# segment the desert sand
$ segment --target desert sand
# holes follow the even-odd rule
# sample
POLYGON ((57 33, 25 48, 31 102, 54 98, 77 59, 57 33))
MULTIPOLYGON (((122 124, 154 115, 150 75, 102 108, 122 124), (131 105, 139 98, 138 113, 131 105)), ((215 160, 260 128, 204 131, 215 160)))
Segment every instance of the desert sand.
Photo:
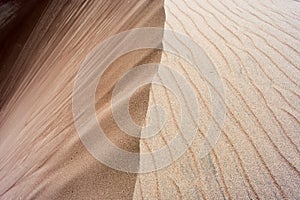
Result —
MULTIPOLYGON (((242 1, 159 0, 61 1, 31 1, 25 6, 24 0, 0 2, 0 47, 0 77, 1 105, 0 122, 0 199, 300 199, 300 156, 299 152, 300 114, 300 3, 292 0, 242 1), (210 89, 218 86, 207 84, 206 77, 200 76, 190 62, 163 50, 170 45, 166 33, 162 32, 157 37, 157 49, 146 49, 130 52, 113 61, 100 79, 95 95, 95 106, 96 116, 106 135, 115 145, 127 151, 139 154, 152 153, 163 147, 169 147, 169 143, 178 133, 182 115, 176 95, 164 87, 154 84, 148 84, 138 89, 130 99, 129 111, 136 124, 144 126, 151 122, 151 117, 158 116, 157 104, 164 108, 167 119, 161 131, 153 137, 145 139, 130 136, 120 129, 113 116, 111 103, 114 88, 120 78, 130 70, 141 64, 160 63, 174 70, 169 76, 179 73, 192 88, 199 104, 200 120, 195 122, 197 126, 195 138, 181 157, 162 169, 146 173, 131 173, 110 168, 93 157, 81 140, 74 123, 72 104, 73 89, 77 73, 92 49, 107 38, 123 31, 142 27, 157 27, 182 34, 196 42, 204 51, 214 67, 223 86, 224 94, 219 102, 226 109, 224 121, 220 123, 213 114, 213 101, 220 97, 212 95, 210 89), (220 136, 204 158, 199 153, 202 143, 208 135, 212 121, 220 130, 220 136)), ((162 68, 158 68, 143 75, 147 79, 157 78, 162 68)), ((123 84, 123 88, 129 88, 138 77, 134 77, 123 84)), ((145 161, 142 157, 133 166, 139 170, 145 161)), ((117 110, 126 106, 120 96, 117 110)), ((102 53, 110 55, 115 52, 108 47, 102 53)), ((174 78, 174 86, 181 90, 182 86, 174 78)), ((145 129, 141 127, 140 136, 148 135, 145 129)), ((190 96, 185 98, 185 104, 192 104, 190 96)), ((113 155, 108 149, 104 154, 113 155)), ((153 155, 153 163, 159 165, 153 155)), ((86 82, 82 85, 88 87, 90 83, 86 82)), ((94 76, 90 71, 87 76, 94 76)))

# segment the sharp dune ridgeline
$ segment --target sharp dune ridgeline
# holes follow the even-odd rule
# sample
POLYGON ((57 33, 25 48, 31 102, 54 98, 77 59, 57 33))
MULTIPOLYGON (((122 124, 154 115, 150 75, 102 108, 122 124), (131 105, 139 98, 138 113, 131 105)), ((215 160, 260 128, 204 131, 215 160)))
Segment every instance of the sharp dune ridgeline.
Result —
MULTIPOLYGON (((188 0, 99 0, 75 1, 63 0, 43 1, 5 0, 0 3, 0 199, 295 199, 300 199, 300 13, 300 2, 293 0, 268 0, 264 1, 252 0, 188 0), (85 71, 85 77, 94 79, 99 57, 90 54, 97 46, 116 34, 135 29, 156 27, 155 47, 130 51, 111 62, 100 78, 93 97, 95 116, 104 133, 113 145, 127 152, 134 152, 138 159, 129 164, 134 169, 142 171, 147 164, 159 169, 144 173, 134 173, 111 168, 97 159, 91 152, 98 141, 90 141, 92 148, 87 148, 84 138, 94 133, 93 124, 89 128, 90 116, 81 115, 77 118, 84 118, 84 135, 80 136, 74 115, 74 87, 78 73, 84 63, 93 63, 96 67, 85 71), (128 135, 116 120, 114 112, 122 113, 127 106, 131 119, 139 126, 138 133, 141 138, 128 135), (145 138, 149 133, 146 125, 164 120, 165 123, 154 137, 145 138), (179 135, 182 139, 182 145, 187 148, 179 157, 176 153, 182 149, 173 147, 172 140, 179 135), (138 88, 132 95, 124 94, 138 81, 153 80, 138 88), (203 70, 208 66, 213 66, 206 76, 196 71, 194 60, 203 61, 199 67, 203 70), (138 66, 158 64, 141 75, 134 71, 138 66), (114 94, 114 89, 130 70, 133 75, 123 81, 119 93, 114 94), (158 84, 154 84, 155 80, 172 84, 178 93, 158 84), (194 96, 198 105, 200 118, 196 119, 192 108, 194 96), (190 144, 185 139, 189 128, 196 132, 190 144), (215 134, 210 130, 219 130, 220 135, 215 141, 209 140, 215 134), (179 56, 167 50, 172 49, 179 52, 187 52, 186 56, 179 56), (168 154, 156 156, 155 151, 164 148, 168 154), (203 55, 195 53, 194 43, 204 51, 203 55), (186 83, 193 92, 180 99, 177 95, 183 95, 187 93, 186 83), (201 156, 202 145, 207 144, 207 154, 201 156), (190 118, 183 131, 181 122, 190 118), (159 107, 163 108, 165 120, 161 118, 159 107), (161 163, 172 161, 161 169, 161 163), (186 45, 185 38, 194 41, 186 45), (220 82, 212 82, 213 77, 220 82), (111 103, 116 96, 116 104, 111 103), (211 129, 211 123, 216 127, 211 129), (129 103, 124 102, 128 97, 129 103)), ((125 38, 116 45, 104 47, 100 54, 108 59, 127 43, 125 38)), ((110 159, 119 159, 114 150, 107 148, 100 153, 110 159)), ((78 82, 84 88, 89 88, 93 81, 78 82)), ((144 43, 137 37, 132 46, 144 43)), ((152 40, 145 35, 144 41, 152 40)))

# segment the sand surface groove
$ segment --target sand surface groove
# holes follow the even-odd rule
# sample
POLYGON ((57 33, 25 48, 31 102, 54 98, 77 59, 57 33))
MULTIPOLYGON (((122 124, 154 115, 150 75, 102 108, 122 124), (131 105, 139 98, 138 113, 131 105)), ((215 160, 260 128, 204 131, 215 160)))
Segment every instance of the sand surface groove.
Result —
MULTIPOLYGON (((187 35, 199 44, 206 52, 218 71, 224 86, 225 92, 226 118, 220 138, 208 156, 204 158, 200 158, 197 152, 212 120, 212 98, 205 82, 185 60, 164 52, 160 62, 169 66, 184 76, 191 85, 198 97, 201 106, 201 119, 197 137, 191 146, 181 158, 165 169, 151 173, 138 175, 135 192, 135 199, 300 199, 300 171, 299 137, 300 129, 299 116, 300 104, 300 27, 299 14, 300 4, 296 1, 274 1, 194 0, 189 1, 165 0, 164 7, 166 15, 165 28, 187 35)), ((167 144, 177 133, 180 123, 179 106, 171 92, 160 86, 152 85, 150 91, 149 106, 159 104, 166 108, 169 118, 160 135, 140 142, 141 152, 152 152, 167 144)), ((165 42, 163 37, 163 46, 170 45, 165 42)))

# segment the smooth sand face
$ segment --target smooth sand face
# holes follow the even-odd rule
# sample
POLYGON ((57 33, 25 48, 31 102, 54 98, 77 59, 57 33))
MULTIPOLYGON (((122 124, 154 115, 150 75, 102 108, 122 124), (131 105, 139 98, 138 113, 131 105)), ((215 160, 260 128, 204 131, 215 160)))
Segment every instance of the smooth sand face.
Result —
MULTIPOLYGON (((1 180, 0 194, 2 198, 17 198, 68 199, 73 198, 80 199, 84 198, 93 199, 132 199, 137 175, 114 170, 102 164, 91 156, 81 142, 73 124, 71 100, 74 78, 80 65, 85 57, 93 47, 104 39, 117 33, 126 30, 139 27, 162 27, 164 23, 163 1, 82 1, 70 2, 56 1, 48 4, 42 13, 26 41, 23 50, 16 52, 15 62, 11 62, 4 59, 1 69, 6 80, 2 82, 3 90, 7 89, 1 98, 1 170, 0 174, 1 180), (9 70, 5 70, 5 64, 9 65, 9 70), (16 81, 8 76, 18 77, 16 81), (9 92, 8 88, 15 88, 9 92)), ((129 137, 122 133, 113 120, 110 108, 107 104, 111 98, 111 92, 116 81, 129 69, 138 64, 151 62, 159 63, 161 53, 154 50, 144 50, 131 53, 116 60, 108 69, 100 81, 96 96, 96 109, 98 119, 108 137, 119 147, 135 152, 139 152, 139 140, 129 137)), ((149 85, 142 88, 131 98, 130 111, 135 121, 139 124, 143 123, 148 105, 149 85)), ((7 45, 15 45, 13 39, 7 45)), ((33 19, 29 18, 27 24, 33 19)))
MULTIPOLYGON (((186 1, 166 0, 142 1, 138 0, 128 1, 110 0, 112 1, 61 1, 28 3, 28 10, 32 5, 33 13, 24 14, 4 26, 8 33, 1 31, 1 62, 0 163, 0 195, 2 199, 31 198, 44 199, 299 199, 300 169, 299 147, 300 73, 300 28, 299 3, 295 1, 220 1, 202 1, 196 0, 186 1), (208 156, 201 159, 197 153, 212 121, 212 97, 205 81, 187 61, 161 51, 148 49, 132 52, 120 57, 107 69, 99 82, 96 94, 95 105, 98 120, 108 138, 117 146, 131 152, 147 153, 152 152, 166 145, 176 134, 179 128, 180 114, 180 106, 174 95, 163 87, 155 85, 147 85, 136 91, 130 100, 129 111, 136 124, 144 125, 150 122, 149 107, 161 104, 168 117, 165 125, 159 135, 149 139, 139 139, 128 136, 119 129, 113 118, 110 104, 114 85, 129 69, 144 63, 160 63, 168 66, 183 76, 194 90, 200 105, 201 120, 197 136, 190 147, 182 157, 168 167, 158 171, 145 174, 132 174, 114 170, 100 163, 90 154, 80 140, 75 128, 72 113, 72 91, 75 77, 82 62, 95 45, 114 34, 137 27, 152 27, 161 27, 185 34, 191 38, 203 48, 220 75, 225 91, 226 117, 219 140, 208 156), (17 25, 20 20, 27 25, 17 25)), ((157 71, 153 71, 147 75, 153 77, 157 76, 157 71)), ((161 36, 162 46, 166 45, 163 33, 161 36)), ((125 86, 132 84, 130 79, 125 86)), ((122 100, 118 106, 124 106, 122 100)), ((141 136, 146 132, 141 129, 141 136)))

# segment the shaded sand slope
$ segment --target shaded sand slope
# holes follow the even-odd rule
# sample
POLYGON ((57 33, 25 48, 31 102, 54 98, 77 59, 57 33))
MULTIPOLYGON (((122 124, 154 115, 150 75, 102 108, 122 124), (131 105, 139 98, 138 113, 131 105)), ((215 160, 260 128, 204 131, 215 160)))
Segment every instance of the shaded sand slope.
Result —
MULTIPOLYGON (((192 38, 204 49, 215 66, 223 82, 226 95, 225 99, 227 114, 222 133, 215 147, 207 157, 200 159, 197 153, 204 135, 206 135, 211 119, 211 98, 206 83, 187 62, 167 53, 163 53, 161 62, 180 72, 191 85, 198 97, 201 108, 201 121, 197 136, 192 145, 179 160, 163 170, 147 174, 140 174, 136 184, 135 199, 300 199, 300 156, 299 152, 300 116, 300 21, 299 14, 300 4, 296 1, 259 1, 207 0, 203 1, 197 0, 186 1, 166 0, 164 4, 166 16, 165 28, 185 34, 192 38)), ((173 94, 162 87, 154 85, 151 87, 149 107, 158 104, 163 105, 170 117, 160 135, 140 142, 141 152, 153 151, 165 145, 174 137, 180 123, 179 105, 173 94)))
MULTIPOLYGON (((161 1, 142 1, 138 0, 128 1, 62 1, 58 0, 47 4, 45 9, 41 9, 40 17, 36 16, 35 20, 24 18, 25 23, 36 22, 33 29, 25 40, 24 45, 21 50, 14 50, 15 55, 13 61, 3 56, 1 67, 1 91, 0 155, 0 196, 4 199, 30 198, 46 199, 81 198, 108 199, 132 199, 136 178, 136 174, 129 174, 113 170, 101 164, 90 155, 80 141, 74 127, 72 113, 71 98, 74 79, 80 64, 95 45, 106 38, 119 32, 137 27, 153 26, 162 27, 164 23, 164 13, 161 1)), ((101 124, 103 124, 105 132, 115 144, 127 150, 139 152, 139 141, 123 134, 117 127, 112 118, 111 111, 103 112, 106 103, 110 101, 112 88, 115 83, 125 71, 139 63, 159 62, 161 54, 153 50, 144 50, 139 52, 133 52, 118 59, 112 64, 99 84, 96 96, 96 105, 97 115, 101 124)), ((145 86, 136 93, 132 99, 130 108, 134 119, 139 123, 143 123, 147 107, 149 91, 149 86, 145 86)), ((30 29, 16 27, 12 30, 19 30, 21 35, 30 29)), ((6 46, 14 46, 19 45, 13 41, 6 46)), ((7 55, 12 55, 8 52, 2 51, 7 55)))

